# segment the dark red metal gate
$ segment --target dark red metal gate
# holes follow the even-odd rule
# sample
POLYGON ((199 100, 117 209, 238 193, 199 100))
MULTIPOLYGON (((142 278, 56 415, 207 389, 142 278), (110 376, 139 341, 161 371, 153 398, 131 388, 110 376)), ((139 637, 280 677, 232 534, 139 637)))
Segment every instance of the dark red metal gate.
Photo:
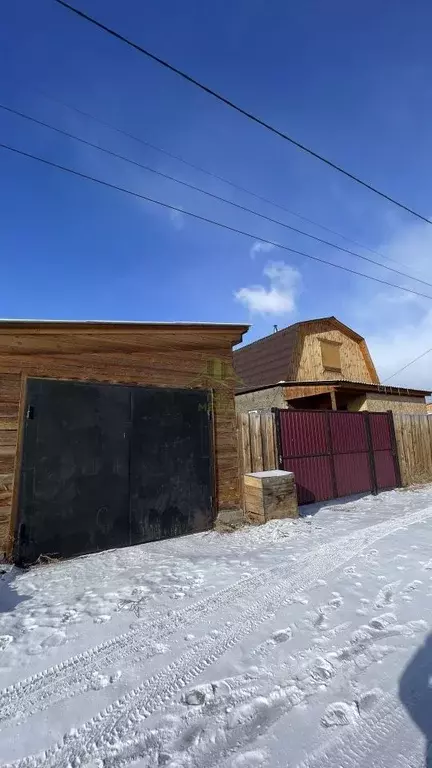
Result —
POLYGON ((393 417, 391 412, 382 413, 303 410, 287 410, 275 409, 279 462, 279 468, 294 472, 297 488, 299 504, 303 504, 365 492, 375 493, 379 490, 392 488, 400 485, 398 461, 394 436, 393 417))

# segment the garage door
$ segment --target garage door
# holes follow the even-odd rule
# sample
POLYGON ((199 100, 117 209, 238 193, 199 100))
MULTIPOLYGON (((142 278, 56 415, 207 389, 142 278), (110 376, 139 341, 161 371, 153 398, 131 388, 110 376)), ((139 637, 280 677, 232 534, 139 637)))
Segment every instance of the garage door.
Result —
POLYGON ((213 520, 212 497, 212 464, 209 395, 206 391, 131 387, 36 379, 28 379, 18 512, 14 556, 16 562, 34 562, 41 554, 65 557, 209 529, 213 520))

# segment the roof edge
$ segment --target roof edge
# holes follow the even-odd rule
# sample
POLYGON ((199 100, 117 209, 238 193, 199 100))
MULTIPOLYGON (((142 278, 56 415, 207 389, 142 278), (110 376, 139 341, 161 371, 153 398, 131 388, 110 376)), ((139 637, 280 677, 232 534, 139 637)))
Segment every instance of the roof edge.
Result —
POLYGON ((355 340, 359 342, 365 341, 365 338, 348 326, 343 323, 334 316, 329 316, 300 321, 298 321, 286 327, 255 340, 234 351, 239 352, 245 349, 249 349, 253 346, 279 335, 282 335, 287 332, 291 332, 299 330, 303 327, 311 325, 320 322, 329 322, 335 325, 335 326, 355 340))
POLYGON ((428 390, 421 390, 413 388, 402 387, 371 383, 367 382, 355 382, 347 380, 335 380, 329 379, 327 380, 303 381, 281 381, 274 383, 269 383, 265 385, 237 390, 236 395, 246 394, 251 392, 280 387, 308 387, 328 385, 329 386, 335 386, 343 388, 350 388, 358 390, 375 391, 380 394, 412 395, 421 397, 430 396, 432 392, 428 390))

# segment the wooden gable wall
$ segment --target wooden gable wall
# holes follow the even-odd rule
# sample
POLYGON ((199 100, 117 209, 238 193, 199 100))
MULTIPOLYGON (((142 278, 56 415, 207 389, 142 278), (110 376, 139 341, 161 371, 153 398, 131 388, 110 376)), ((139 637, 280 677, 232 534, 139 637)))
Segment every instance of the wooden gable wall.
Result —
POLYGON ((330 319, 314 323, 300 324, 298 343, 295 358, 297 366, 293 380, 301 381, 342 380, 371 383, 379 383, 379 381, 364 340, 358 340, 337 327, 330 319), (323 368, 321 340, 325 340, 339 344, 341 364, 341 373, 323 368))

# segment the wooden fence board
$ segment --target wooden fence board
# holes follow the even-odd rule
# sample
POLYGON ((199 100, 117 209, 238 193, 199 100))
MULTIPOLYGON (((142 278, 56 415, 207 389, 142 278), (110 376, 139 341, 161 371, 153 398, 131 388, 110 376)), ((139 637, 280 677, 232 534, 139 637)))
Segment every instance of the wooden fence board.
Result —
POLYGON ((252 468, 252 472, 263 471, 264 468, 263 459, 262 432, 261 427, 261 419, 259 411, 255 411, 249 412, 249 419, 251 439, 251 446, 252 468))
POLYGON ((407 486, 415 484, 432 482, 432 418, 428 416, 410 414, 394 413, 395 433, 400 465, 402 485, 407 486))
POLYGON ((247 473, 273 469, 277 469, 277 455, 275 439, 274 414, 270 411, 249 411, 251 412, 239 413, 237 417, 238 448, 239 456, 240 477, 247 473))
POLYGON ((263 449, 263 469, 272 469, 277 468, 276 447, 275 435, 274 416, 272 412, 264 411, 266 412, 261 412, 261 425, 263 449))

